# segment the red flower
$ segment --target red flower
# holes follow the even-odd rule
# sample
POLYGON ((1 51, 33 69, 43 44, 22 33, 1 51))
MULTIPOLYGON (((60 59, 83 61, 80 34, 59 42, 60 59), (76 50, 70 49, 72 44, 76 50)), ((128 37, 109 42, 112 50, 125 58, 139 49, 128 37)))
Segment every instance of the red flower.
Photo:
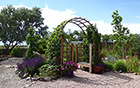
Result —
POLYGON ((138 54, 137 57, 139 57, 138 54))
POLYGON ((135 54, 134 57, 137 57, 135 54))
POLYGON ((137 52, 134 52, 134 54, 137 54, 137 52))
POLYGON ((137 66, 139 65, 137 64, 136 64, 137 66))
POLYGON ((129 60, 128 59, 128 61, 129 61, 129 60))
POLYGON ((136 62, 133 63, 136 64, 136 62))

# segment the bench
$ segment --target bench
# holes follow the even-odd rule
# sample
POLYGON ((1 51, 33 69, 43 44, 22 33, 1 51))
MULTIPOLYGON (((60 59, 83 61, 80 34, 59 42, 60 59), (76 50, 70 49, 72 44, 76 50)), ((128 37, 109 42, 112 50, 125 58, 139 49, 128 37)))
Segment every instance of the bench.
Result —
POLYGON ((83 67, 88 67, 89 69, 90 74, 92 71, 92 65, 91 67, 90 63, 84 62, 78 62, 77 64, 80 68, 83 67))

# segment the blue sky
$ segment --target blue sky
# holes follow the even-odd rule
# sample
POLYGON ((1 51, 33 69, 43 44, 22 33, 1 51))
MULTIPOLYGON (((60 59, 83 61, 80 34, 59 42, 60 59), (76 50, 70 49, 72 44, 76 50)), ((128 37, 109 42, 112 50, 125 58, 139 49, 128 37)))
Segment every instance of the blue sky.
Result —
MULTIPOLYGON (((5 1, 1 1, 0 5, 1 7, 6 6, 10 4, 16 6, 24 6, 28 8, 31 8, 36 6, 41 8, 42 10, 42 14, 45 19, 44 23, 49 26, 49 30, 51 30, 59 24, 66 19, 68 20, 69 19, 76 16, 80 16, 89 20, 94 24, 96 23, 99 31, 100 32, 104 34, 111 34, 112 32, 112 26, 110 25, 112 20, 112 16, 111 18, 112 13, 116 10, 119 10, 120 15, 123 17, 123 25, 129 28, 131 33, 140 33, 140 1, 138 0, 3 0, 5 1)), ((68 27, 71 27, 71 29, 75 28, 75 30, 80 30, 70 25, 66 28, 68 29, 68 27)))

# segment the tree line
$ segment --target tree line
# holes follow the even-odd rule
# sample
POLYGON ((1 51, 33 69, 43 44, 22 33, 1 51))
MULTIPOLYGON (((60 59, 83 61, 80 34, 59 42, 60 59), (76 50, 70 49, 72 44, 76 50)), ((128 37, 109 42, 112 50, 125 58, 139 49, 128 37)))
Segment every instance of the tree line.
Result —
MULTIPOLYGON (((41 9, 37 7, 33 7, 32 9, 24 8, 26 7, 16 8, 11 5, 8 5, 8 6, 0 10, 0 41, 2 41, 7 51, 7 55, 15 46, 24 41, 26 41, 26 36, 29 34, 29 30, 31 27, 37 31, 33 32, 38 36, 38 40, 42 40, 38 42, 42 43, 43 41, 44 45, 42 47, 42 48, 45 47, 45 40, 48 39, 48 38, 51 33, 48 30, 47 32, 48 26, 43 24, 44 19, 42 16, 41 9)), ((124 56, 124 50, 126 47, 126 45, 128 45, 127 47, 132 47, 133 52, 134 51, 139 49, 139 42, 140 34, 132 34, 130 33, 128 28, 123 26, 122 22, 123 18, 119 15, 119 13, 117 9, 112 15, 112 20, 111 24, 114 28, 113 29, 113 33, 115 34, 109 34, 101 35, 101 42, 104 42, 106 45, 109 41, 112 42, 113 42, 114 46, 113 47, 117 49, 121 49, 122 52, 122 56, 124 56)), ((82 31, 78 31, 76 30, 72 32, 71 32, 70 28, 69 31, 65 33, 65 37, 70 41, 83 41, 84 37, 85 37, 82 31)), ((31 36, 30 36, 31 38, 33 37, 31 36)))

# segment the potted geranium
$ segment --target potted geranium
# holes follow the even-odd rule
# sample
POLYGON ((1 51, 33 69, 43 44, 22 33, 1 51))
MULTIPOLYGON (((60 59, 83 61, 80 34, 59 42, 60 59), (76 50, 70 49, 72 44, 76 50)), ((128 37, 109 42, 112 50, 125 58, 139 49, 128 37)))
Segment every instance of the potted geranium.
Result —
POLYGON ((61 69, 62 71, 65 75, 71 77, 69 76, 73 76, 73 71, 76 71, 78 69, 78 65, 71 61, 66 61, 68 62, 64 62, 63 66, 61 63, 61 69))

